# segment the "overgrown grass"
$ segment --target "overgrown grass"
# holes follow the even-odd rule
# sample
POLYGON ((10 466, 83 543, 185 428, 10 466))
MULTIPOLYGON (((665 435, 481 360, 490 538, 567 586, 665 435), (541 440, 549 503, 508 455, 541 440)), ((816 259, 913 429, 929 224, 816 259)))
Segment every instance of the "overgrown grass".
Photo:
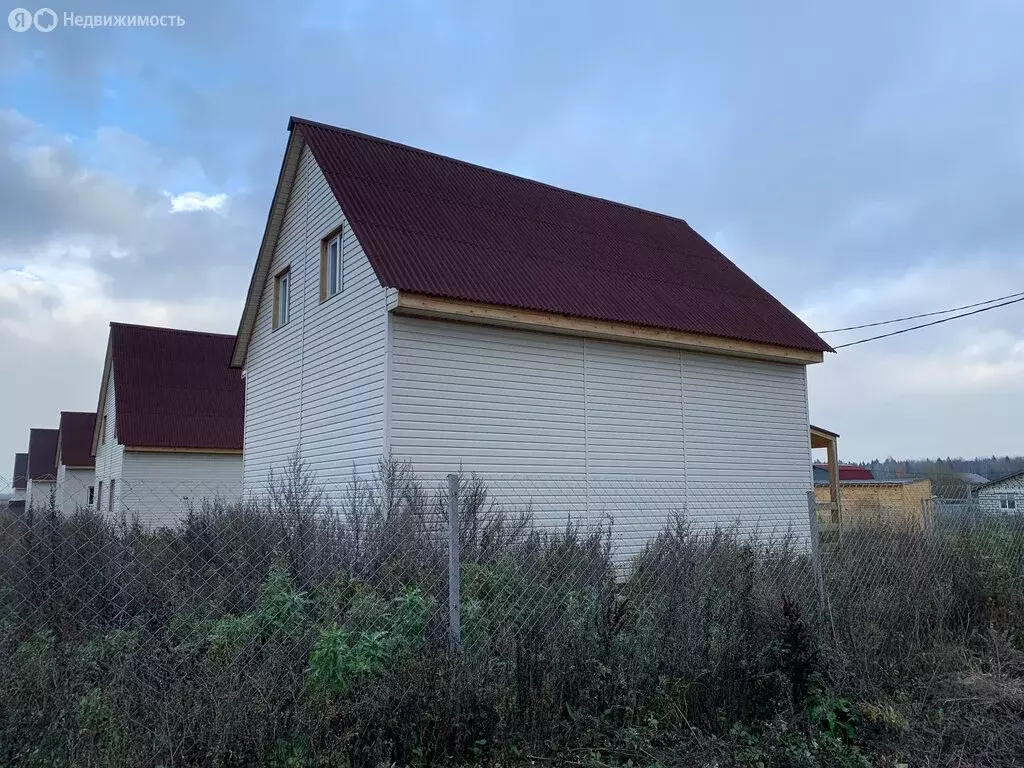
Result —
POLYGON ((82 512, 63 518, 52 509, 0 521, 0 763, 15 765, 508 765, 536 760, 582 765, 834 766, 884 764, 907 757, 920 764, 1006 765, 1024 753, 1024 660, 1024 542, 1019 531, 1001 527, 940 536, 881 527, 859 527, 826 550, 827 606, 819 606, 807 554, 792 540, 758 542, 726 531, 698 532, 677 520, 627 566, 614 556, 613 531, 568 525, 558 532, 538 531, 527 514, 501 513, 478 482, 463 493, 461 648, 450 650, 443 494, 426 493, 406 466, 386 463, 372 484, 353 483, 344 504, 329 510, 311 477, 297 467, 262 500, 232 506, 205 504, 174 530, 152 531, 82 512))

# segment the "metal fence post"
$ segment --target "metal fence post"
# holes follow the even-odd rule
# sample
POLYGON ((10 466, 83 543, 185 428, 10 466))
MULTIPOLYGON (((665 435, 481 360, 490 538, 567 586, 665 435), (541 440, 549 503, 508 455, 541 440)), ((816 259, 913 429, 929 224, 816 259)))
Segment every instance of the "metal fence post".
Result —
POLYGON ((820 543, 820 531, 817 510, 817 505, 814 490, 807 491, 812 565, 819 599, 821 614, 825 616, 826 606, 826 599, 820 543))
POLYGON ((461 645, 460 608, 460 549, 459 492, 460 476, 456 473, 447 474, 448 488, 448 552, 449 556, 448 571, 449 627, 449 637, 450 647, 453 652, 458 651, 461 645))

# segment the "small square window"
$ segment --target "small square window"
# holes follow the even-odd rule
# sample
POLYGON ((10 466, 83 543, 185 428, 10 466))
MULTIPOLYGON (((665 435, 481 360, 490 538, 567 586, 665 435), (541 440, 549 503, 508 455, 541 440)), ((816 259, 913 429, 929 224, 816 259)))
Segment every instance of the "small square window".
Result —
POLYGON ((286 269, 275 276, 274 295, 274 309, 273 326, 275 329, 287 324, 290 318, 290 295, 291 291, 290 270, 286 269))
POLYGON ((1016 498, 1014 494, 1002 494, 1000 497, 1000 509, 1005 510, 1016 510, 1016 498))
POLYGON ((330 234, 321 241, 320 300, 325 301, 341 292, 343 288, 344 268, 343 243, 343 230, 340 228, 330 234))

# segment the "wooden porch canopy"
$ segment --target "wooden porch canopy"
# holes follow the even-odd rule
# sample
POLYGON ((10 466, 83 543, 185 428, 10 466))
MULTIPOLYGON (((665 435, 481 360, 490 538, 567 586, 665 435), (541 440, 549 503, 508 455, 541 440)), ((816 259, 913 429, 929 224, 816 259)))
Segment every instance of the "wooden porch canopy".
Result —
POLYGON ((828 479, 830 494, 830 501, 828 505, 830 512, 830 521, 835 522, 841 521, 841 496, 839 478, 839 472, 838 451, 837 447, 839 434, 830 431, 811 424, 810 430, 811 449, 821 448, 825 449, 827 454, 828 479))

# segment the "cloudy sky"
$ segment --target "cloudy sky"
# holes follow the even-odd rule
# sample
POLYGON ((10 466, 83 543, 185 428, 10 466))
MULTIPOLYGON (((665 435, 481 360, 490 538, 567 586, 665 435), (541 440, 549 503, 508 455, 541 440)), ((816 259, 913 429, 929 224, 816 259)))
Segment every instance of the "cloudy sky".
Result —
MULTIPOLYGON (((682 217, 817 329, 874 321, 1024 291, 1024 58, 1018 54, 1024 7, 1018 0, 861 2, 839 11, 819 2, 575 3, 372 0, 283 4, 173 0, 157 4, 97 1, 56 12, 178 14, 183 28, 0 30, 0 398, 0 458, 25 448, 29 426, 56 426, 58 410, 94 410, 110 319, 234 333, 293 114, 354 128, 497 168, 682 217)), ((845 350, 810 370, 812 421, 841 433, 844 459, 1024 453, 1024 303, 904 336, 845 350)))

